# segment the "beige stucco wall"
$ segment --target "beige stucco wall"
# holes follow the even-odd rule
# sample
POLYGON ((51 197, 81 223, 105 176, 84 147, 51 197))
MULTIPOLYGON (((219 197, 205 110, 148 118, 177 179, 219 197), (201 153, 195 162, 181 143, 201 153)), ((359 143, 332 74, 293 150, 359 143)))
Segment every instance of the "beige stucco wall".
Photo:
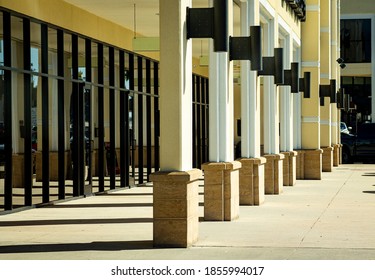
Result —
POLYGON ((362 0, 358 1, 348 0, 341 0, 341 14, 366 14, 375 13, 375 4, 374 0, 362 0))

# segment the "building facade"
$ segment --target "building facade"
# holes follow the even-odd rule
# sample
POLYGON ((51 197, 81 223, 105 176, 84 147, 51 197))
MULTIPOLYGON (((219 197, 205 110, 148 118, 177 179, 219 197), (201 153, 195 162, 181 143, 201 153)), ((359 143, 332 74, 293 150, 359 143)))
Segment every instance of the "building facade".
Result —
POLYGON ((123 1, 123 7, 116 1, 106 1, 106 7, 80 0, 33 0, 21 1, 0 0, 1 13, 0 28, 1 39, 0 60, 1 79, 0 94, 3 154, 0 204, 4 211, 120 188, 152 183, 154 196, 154 246, 188 247, 198 239, 198 183, 204 177, 204 220, 231 221, 239 217, 239 205, 261 205, 269 194, 281 195, 284 187, 296 185, 297 179, 321 179, 322 172, 333 172, 340 162, 340 133, 338 125, 341 117, 342 98, 337 98, 340 87, 340 67, 336 60, 340 57, 339 34, 340 0, 318 0, 295 1, 263 0, 186 0, 134 1, 123 1), (122 9, 126 19, 133 15, 134 21, 125 21, 115 12, 122 9), (156 15, 157 21, 150 21, 156 15))
POLYGON ((375 117, 374 89, 374 73, 375 69, 374 56, 374 35, 375 25, 374 21, 375 9, 372 1, 360 1, 358 4, 351 1, 341 1, 341 31, 340 44, 341 52, 340 56, 344 61, 346 67, 341 72, 341 80, 342 86, 350 97, 350 105, 343 113, 343 120, 348 126, 352 127, 353 132, 356 132, 357 125, 364 122, 373 122, 375 117))

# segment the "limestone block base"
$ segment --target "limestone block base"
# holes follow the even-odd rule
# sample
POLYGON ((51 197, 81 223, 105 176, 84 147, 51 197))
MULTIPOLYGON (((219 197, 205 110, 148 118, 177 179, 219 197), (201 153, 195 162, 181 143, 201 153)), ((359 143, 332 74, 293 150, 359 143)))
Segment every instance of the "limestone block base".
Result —
POLYGON ((334 145, 333 146, 333 165, 334 167, 338 167, 340 163, 340 144, 336 144, 334 145))
POLYGON ((338 165, 342 164, 342 149, 343 145, 341 144, 336 144, 334 147, 334 166, 340 166, 338 165), (335 165, 335 160, 337 160, 337 165, 335 165), (336 156, 335 153, 335 149, 336 151, 336 156))
POLYGON ((292 151, 280 153, 284 155, 283 166, 283 185, 286 186, 294 186, 296 183, 296 162, 297 152, 293 151, 292 151))
POLYGON ((283 191, 283 165, 284 155, 282 154, 268 154, 263 156, 266 158, 265 169, 265 194, 281 194, 283 191))
POLYGON ((94 176, 99 176, 97 175, 98 173, 97 168, 98 164, 97 162, 98 160, 97 151, 95 150, 93 150, 91 156, 92 156, 91 159, 91 175, 94 176))
POLYGON ((304 179, 304 161, 305 151, 301 150, 299 150, 297 151, 296 162, 296 179, 304 179))
POLYGON ((198 194, 198 180, 202 174, 201 170, 195 169, 190 171, 162 172, 164 171, 157 172, 150 175, 150 179, 153 183, 153 242, 155 247, 180 247, 184 248, 189 247, 198 240, 198 228, 199 218, 198 209, 199 205, 198 194))
POLYGON ((319 149, 315 150, 298 150, 297 161, 297 169, 296 167, 297 173, 297 179, 304 179, 321 180, 322 168, 322 156, 323 150, 319 149))
MULTIPOLYGON (((58 152, 50 152, 49 164, 50 166, 50 181, 58 181, 58 152)), ((35 158, 36 176, 36 180, 38 181, 42 181, 42 164, 43 166, 42 157, 42 152, 38 151, 39 152, 35 152, 35 158)), ((69 174, 71 174, 72 170, 71 163, 71 155, 70 151, 65 151, 65 174, 64 178, 68 178, 69 174)))
MULTIPOLYGON (((94 149, 92 155, 92 176, 99 176, 99 151, 98 149, 94 149)), ((107 174, 107 162, 106 151, 104 151, 103 163, 104 169, 104 173, 106 177, 107 174)))
POLYGON ((239 170, 241 167, 241 163, 237 161, 231 162, 203 163, 202 168, 204 171, 204 219, 208 221, 231 221, 237 219, 239 216, 239 170))
POLYGON ((266 163, 266 159, 263 157, 258 158, 242 158, 238 160, 242 166, 239 172, 239 197, 240 205, 261 205, 264 201, 265 197, 264 182, 264 164, 266 163))
POLYGON ((333 147, 322 147, 323 152, 322 157, 322 171, 325 172, 332 172, 333 168, 333 147))
POLYGON ((12 179, 13 183, 13 187, 24 187, 24 155, 22 154, 13 154, 12 157, 12 162, 13 168, 12 166, 13 171, 13 175, 12 179))

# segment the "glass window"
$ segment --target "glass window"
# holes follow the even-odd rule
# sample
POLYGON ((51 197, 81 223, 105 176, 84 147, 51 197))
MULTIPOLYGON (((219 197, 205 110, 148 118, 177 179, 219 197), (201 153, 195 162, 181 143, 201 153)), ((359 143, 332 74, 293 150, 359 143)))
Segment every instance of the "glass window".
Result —
POLYGON ((346 63, 360 63, 371 62, 371 19, 345 19, 341 21, 341 45, 340 43, 341 51, 341 56, 346 63))
MULTIPOLYGON (((4 96, 4 70, 0 70, 0 144, 4 144, 5 139, 4 120, 3 108, 4 96)), ((5 65, 4 64, 4 55, 3 50, 4 52, 3 35, 3 14, 4 13, 0 12, 0 67, 5 65)), ((0 154, 0 163, 1 165, 4 159, 4 153, 0 154)), ((4 203, 0 203, 1 206, 4 203)))

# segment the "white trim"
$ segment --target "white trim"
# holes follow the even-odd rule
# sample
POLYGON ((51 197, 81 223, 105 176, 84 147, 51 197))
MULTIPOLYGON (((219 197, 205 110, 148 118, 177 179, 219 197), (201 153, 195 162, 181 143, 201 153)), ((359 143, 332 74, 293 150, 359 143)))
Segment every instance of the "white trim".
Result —
POLYGON ((305 123, 320 123, 320 117, 318 116, 313 116, 311 117, 302 117, 302 122, 305 123))
POLYGON ((320 10, 320 5, 306 5, 306 11, 314 11, 319 12, 320 10))
POLYGON ((320 120, 320 124, 323 125, 330 125, 331 124, 330 120, 320 120))
POLYGON ((320 61, 302 61, 302 67, 320 67, 320 61))
POLYGON ((329 79, 330 78, 329 73, 321 73, 320 76, 321 79, 329 79))
POLYGON ((373 14, 341 14, 340 17, 340 19, 374 19, 375 17, 375 15, 373 14))
POLYGON ((336 40, 332 40, 331 42, 331 46, 337 46, 337 41, 336 40))
POLYGON ((292 34, 293 44, 293 45, 299 48, 300 46, 301 48, 301 38, 294 32, 292 32, 291 36, 292 34))
POLYGON ((290 27, 286 22, 280 15, 278 18, 279 30, 280 28, 283 32, 281 33, 284 33, 284 36, 290 35, 291 33, 291 29, 290 27))
POLYGON ((338 123, 336 122, 331 122, 331 126, 337 127, 338 125, 338 123))
POLYGON ((329 33, 330 32, 330 28, 328 27, 321 27, 320 30, 321 33, 329 33))
POLYGON ((275 9, 271 6, 267 0, 259 0, 260 6, 260 12, 262 16, 264 11, 264 16, 267 16, 271 18, 275 18, 276 14, 275 9))

